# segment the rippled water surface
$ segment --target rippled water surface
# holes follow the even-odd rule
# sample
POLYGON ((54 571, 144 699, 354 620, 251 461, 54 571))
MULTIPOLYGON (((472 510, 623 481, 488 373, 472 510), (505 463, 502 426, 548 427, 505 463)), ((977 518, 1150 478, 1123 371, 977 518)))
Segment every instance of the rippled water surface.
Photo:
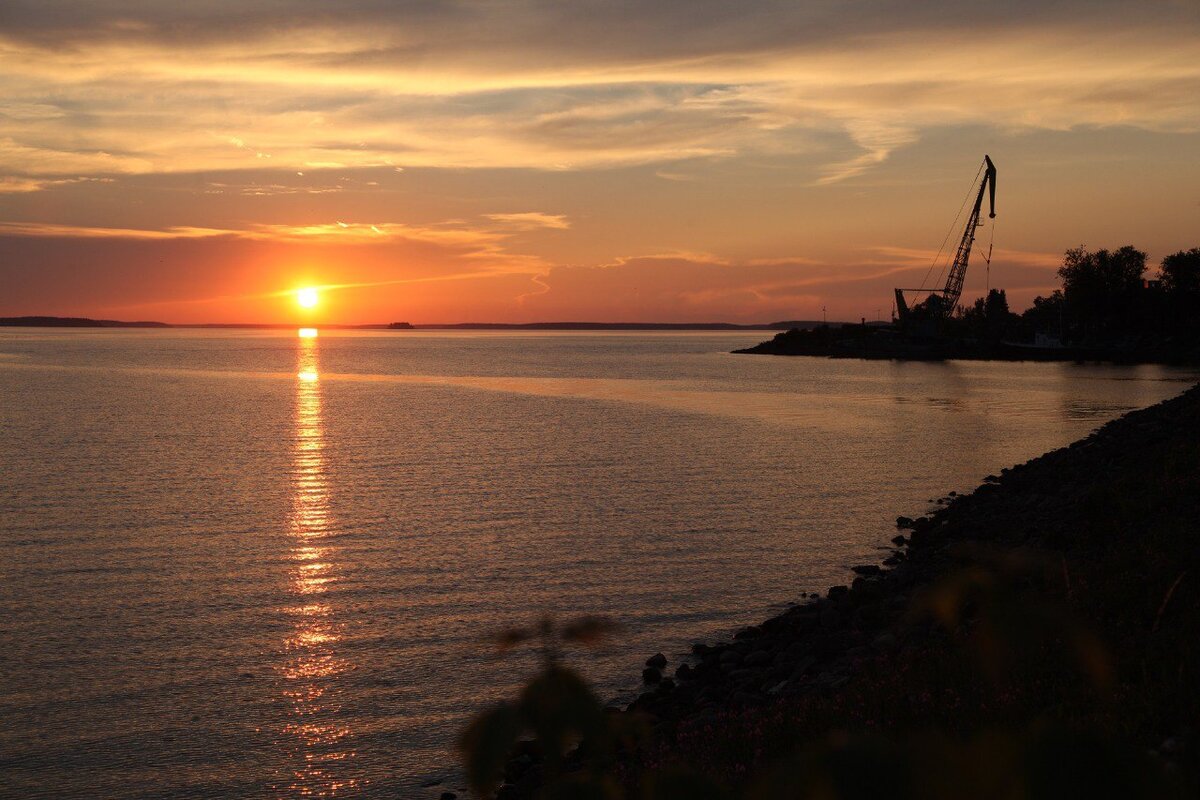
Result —
POLYGON ((337 333, 299 339, 294 331, 7 331, 0 335, 0 790, 23 796, 430 796, 459 786, 449 746, 467 715, 514 687, 531 664, 524 656, 497 658, 485 641, 496 629, 544 614, 608 613, 624 627, 609 648, 576 660, 612 701, 631 699, 642 659, 660 649, 675 659, 693 642, 760 619, 800 593, 846 581, 848 565, 877 560, 897 514, 922 512, 929 497, 971 488, 985 475, 1078 438, 1110 417, 1181 392, 1193 373, 1164 368, 1029 364, 859 362, 729 355, 763 334, 588 334, 337 333))

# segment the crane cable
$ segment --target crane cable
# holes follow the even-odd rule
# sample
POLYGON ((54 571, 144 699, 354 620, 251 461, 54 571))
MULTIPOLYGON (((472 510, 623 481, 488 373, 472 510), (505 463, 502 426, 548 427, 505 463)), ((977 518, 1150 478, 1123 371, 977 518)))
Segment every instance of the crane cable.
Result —
POLYGON ((985 289, 986 293, 990 294, 990 265, 992 258, 993 251, 995 230, 996 226, 995 217, 991 218, 991 224, 988 250, 986 256, 980 253, 986 264, 986 284, 985 289))
MULTIPOLYGON (((950 237, 956 228, 959 220, 969 201, 975 185, 986 166, 986 162, 981 162, 979 169, 969 185, 959 210, 949 228, 921 284, 923 292, 928 285, 928 279, 942 254, 950 237)), ((939 272, 938 280, 939 284, 946 269, 945 264, 939 272)))

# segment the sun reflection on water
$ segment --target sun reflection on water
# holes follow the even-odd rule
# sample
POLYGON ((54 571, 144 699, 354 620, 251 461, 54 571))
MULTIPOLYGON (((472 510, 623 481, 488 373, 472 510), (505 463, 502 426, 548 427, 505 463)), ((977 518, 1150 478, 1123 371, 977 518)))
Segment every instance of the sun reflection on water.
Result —
POLYGON ((352 667, 336 649, 344 631, 327 596, 338 580, 336 557, 339 549, 332 542, 333 531, 325 458, 325 443, 317 337, 301 333, 297 340, 297 376, 292 471, 292 508, 288 522, 291 539, 289 589, 295 600, 287 609, 293 620, 292 629, 284 642, 284 657, 279 671, 287 683, 283 694, 289 704, 290 720, 283 729, 292 764, 285 789, 290 795, 326 797, 362 787, 360 782, 346 776, 345 763, 356 755, 343 741, 350 735, 338 699, 338 678, 352 667))

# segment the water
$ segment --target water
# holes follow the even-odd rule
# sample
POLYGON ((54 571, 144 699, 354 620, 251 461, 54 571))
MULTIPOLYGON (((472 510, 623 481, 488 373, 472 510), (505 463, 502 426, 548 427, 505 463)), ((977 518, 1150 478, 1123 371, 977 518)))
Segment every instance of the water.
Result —
POLYGON ((763 618, 800 593, 847 581, 847 565, 878 561, 896 515, 921 513, 931 497, 973 487, 984 475, 1074 440, 1116 414, 1177 394, 1195 374, 1166 368, 995 363, 909 364, 729 355, 763 334, 334 333, 299 339, 293 331, 9 331, 0 334, 0 793, 27 796, 430 796, 459 786, 451 745, 467 716, 510 691, 532 666, 528 655, 496 656, 487 636, 541 614, 609 613, 623 630, 606 648, 574 657, 610 701, 631 699, 643 658, 661 648, 675 662, 691 643, 763 618))

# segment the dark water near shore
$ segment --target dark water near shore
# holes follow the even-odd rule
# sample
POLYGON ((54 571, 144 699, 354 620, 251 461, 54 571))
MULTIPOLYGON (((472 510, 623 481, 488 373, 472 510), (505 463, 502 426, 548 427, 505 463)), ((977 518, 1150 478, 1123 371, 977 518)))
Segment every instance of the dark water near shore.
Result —
POLYGON ((623 624, 623 634, 603 652, 577 660, 610 700, 630 699, 642 658, 660 648, 673 657, 697 638, 718 636, 772 613, 773 605, 845 580, 847 565, 877 560, 897 514, 924 511, 926 498, 973 487, 984 475, 1067 443, 1122 412, 1178 394, 1196 373, 1168 368, 992 363, 910 364, 728 355, 763 334, 343 333, 302 340, 290 331, 25 331, 0 332, 0 737, 0 793, 28 796, 430 796, 455 786, 448 747, 465 717, 519 682, 530 661, 517 655, 498 660, 483 641, 490 632, 543 614, 608 613, 623 624), (418 784, 450 775, 436 791, 418 784))

